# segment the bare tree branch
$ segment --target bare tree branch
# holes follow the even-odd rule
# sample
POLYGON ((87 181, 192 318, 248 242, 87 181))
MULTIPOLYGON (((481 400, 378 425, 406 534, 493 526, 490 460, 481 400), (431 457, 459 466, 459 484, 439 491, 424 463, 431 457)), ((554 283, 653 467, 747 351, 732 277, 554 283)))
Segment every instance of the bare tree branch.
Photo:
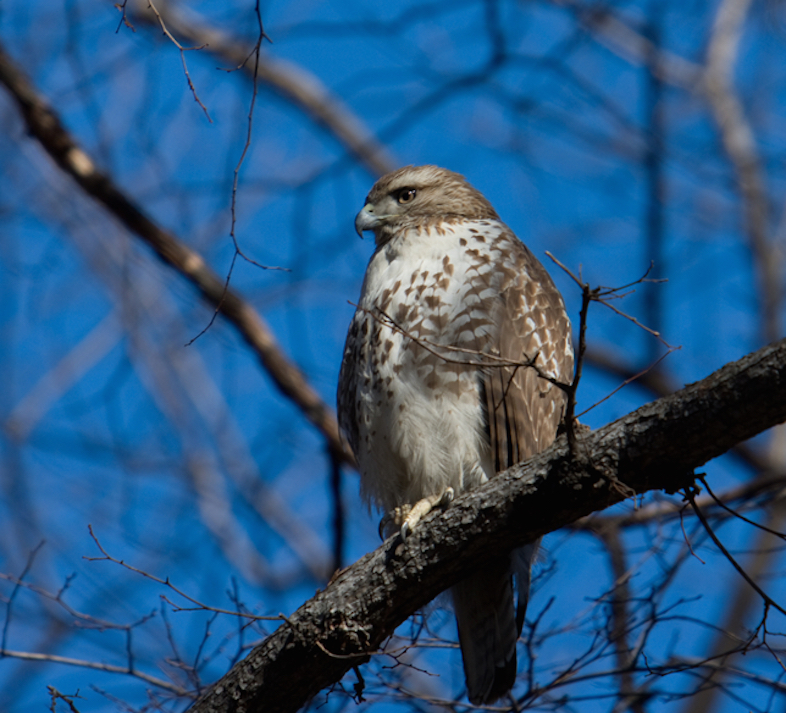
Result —
POLYGON ((780 337, 779 308, 781 293, 779 277, 780 269, 778 257, 769 237, 769 209, 761 162, 754 135, 734 88, 733 75, 741 34, 751 0, 724 0, 718 7, 707 52, 707 64, 704 76, 704 89, 720 133, 723 145, 734 167, 743 208, 747 237, 759 275, 759 289, 762 315, 762 336, 765 343, 780 337))
MULTIPOLYGON (((728 506, 734 504, 735 514, 743 510, 763 510, 772 506, 780 507, 786 495, 786 472, 770 477, 762 476, 736 487, 731 488, 716 498, 728 506)), ((657 522, 662 524, 676 518, 681 518, 686 514, 684 504, 663 500, 658 500, 620 515, 598 516, 577 521, 569 526, 573 529, 593 532, 607 523, 618 528, 640 527, 657 522)), ((717 519, 723 510, 712 497, 703 495, 697 498, 697 503, 704 511, 709 512, 717 519)))
POLYGON ((123 674, 143 680, 147 683, 180 696, 187 696, 191 695, 187 690, 160 678, 155 677, 137 669, 126 666, 121 666, 88 660, 78 659, 51 654, 46 654, 2 649, 2 656, 30 661, 57 663, 105 672, 123 674))
MULTIPOLYGON (((623 386, 633 384, 646 390, 656 397, 666 396, 678 390, 678 383, 659 365, 644 370, 627 363, 616 354, 608 349, 597 345, 588 348, 586 355, 587 364, 606 373, 623 379, 623 386)), ((773 455, 748 443, 739 443, 730 451, 733 455, 752 469, 766 475, 780 472, 782 468, 781 461, 773 455)))
MULTIPOLYGON (((728 674, 727 667, 731 668, 735 662, 734 656, 746 654, 736 646, 730 647, 730 641, 734 643, 734 637, 745 631, 744 622, 748 621, 748 613, 762 601, 758 592, 743 577, 735 589, 727 594, 728 605, 720 625, 707 649, 711 656, 715 656, 722 665, 707 673, 707 681, 721 682, 728 674)), ((767 538, 765 530, 760 530, 749 549, 754 553, 746 563, 745 571, 755 583, 772 571, 775 550, 767 546, 767 538)), ((682 713, 708 713, 718 709, 718 696, 722 691, 720 684, 705 687, 682 706, 682 713)), ((786 522, 786 509, 781 498, 773 500, 763 513, 764 523, 773 528, 782 528, 786 522)))
POLYGON ((631 594, 629 585, 630 573, 627 566, 625 549, 620 537, 619 531, 614 522, 605 522, 595 529, 597 536, 606 548, 614 583, 613 589, 609 594, 610 611, 609 640, 614 647, 618 673, 620 697, 614 711, 631 711, 631 713, 644 713, 645 709, 643 704, 647 694, 636 691, 636 684, 632 669, 635 663, 635 657, 631 649, 628 629, 631 625, 630 610, 631 594))
POLYGON ((779 278, 781 258, 768 236, 769 209, 760 156, 754 135, 734 88, 732 75, 737 56, 739 41, 751 0, 725 0, 719 5, 711 33, 707 53, 706 67, 679 57, 660 48, 649 38, 638 32, 605 8, 589 8, 573 0, 554 0, 555 4, 569 8, 592 33, 596 40, 627 60, 650 67, 650 71, 661 80, 706 96, 719 131, 722 143, 734 168, 743 205, 745 229, 759 275, 763 341, 770 342, 780 336, 778 307, 782 292, 779 278))
POLYGON ((206 301, 221 312, 233 325, 252 349, 280 392, 296 404, 305 416, 325 437, 330 451, 347 463, 355 463, 351 451, 340 435, 334 414, 309 384, 302 373, 284 354, 268 326, 257 312, 235 292, 227 288, 224 281, 210 268, 199 254, 158 225, 121 191, 109 176, 99 171, 92 160, 63 126, 57 114, 37 92, 28 78, 0 45, 0 81, 17 102, 27 128, 62 170, 71 176, 86 193, 102 204, 128 229, 148 244, 162 261, 179 272, 195 286, 206 301))
POLYGON ((573 0, 553 0, 554 4, 570 9, 598 42, 625 60, 642 65, 649 65, 661 81, 687 89, 695 89, 700 83, 703 68, 698 64, 665 50, 613 14, 609 9, 597 4, 590 5, 573 0))
MULTIPOLYGON (((275 57, 268 52, 261 53, 258 67, 249 66, 247 62, 254 49, 238 39, 209 26, 182 6, 175 8, 169 3, 158 0, 158 11, 171 31, 188 42, 201 47, 218 57, 230 67, 244 69, 251 78, 265 85, 299 108, 332 135, 375 176, 381 176, 397 167, 395 160, 360 118, 316 76, 292 62, 275 57)), ((149 24, 156 21, 140 1, 134 11, 134 19, 149 24)))
MULTIPOLYGON (((196 102, 202 109, 209 122, 212 123, 212 119, 207 108, 198 96, 194 83, 189 72, 184 52, 188 51, 202 49, 199 47, 184 47, 171 33, 167 27, 160 13, 151 0, 147 0, 147 6, 156 17, 162 31, 177 48, 180 52, 182 67, 190 90, 196 102)), ((125 18, 125 7, 123 9, 125 18)))
POLYGON ((238 710, 275 712, 297 710, 322 688, 340 679, 344 673, 368 659, 404 619, 490 556, 489 550, 503 551, 530 541, 588 514, 624 500, 629 492, 643 493, 656 488, 674 492, 693 483, 693 470, 761 431, 786 420, 786 339, 748 355, 674 394, 651 403, 593 433, 579 436, 575 456, 571 456, 564 436, 542 454, 501 474, 485 485, 457 499, 449 509, 428 516, 403 545, 395 536, 336 577, 326 590, 317 594, 213 687, 192 709, 193 713, 215 713, 238 710))

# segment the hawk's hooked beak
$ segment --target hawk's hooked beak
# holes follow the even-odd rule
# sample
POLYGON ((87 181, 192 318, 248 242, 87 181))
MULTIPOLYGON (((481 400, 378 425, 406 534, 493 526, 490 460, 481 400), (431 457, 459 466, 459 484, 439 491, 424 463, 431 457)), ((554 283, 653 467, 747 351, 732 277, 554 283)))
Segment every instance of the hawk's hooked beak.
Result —
POLYGON ((373 204, 367 203, 357 215, 355 221, 355 225, 356 231, 362 240, 363 237, 363 231, 372 230, 378 226, 381 221, 379 217, 374 214, 374 208, 373 204))

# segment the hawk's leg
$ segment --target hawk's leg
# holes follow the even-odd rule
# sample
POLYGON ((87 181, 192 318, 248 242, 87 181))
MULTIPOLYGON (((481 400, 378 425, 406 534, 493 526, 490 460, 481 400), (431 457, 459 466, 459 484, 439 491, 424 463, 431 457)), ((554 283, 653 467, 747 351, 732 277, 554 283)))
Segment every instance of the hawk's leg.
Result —
POLYGON ((436 507, 445 508, 451 503, 455 496, 453 487, 447 487, 443 492, 426 497, 413 504, 406 504, 395 508, 384 515, 379 524, 379 533, 382 540, 391 535, 398 529, 401 539, 405 540, 420 520, 436 507))

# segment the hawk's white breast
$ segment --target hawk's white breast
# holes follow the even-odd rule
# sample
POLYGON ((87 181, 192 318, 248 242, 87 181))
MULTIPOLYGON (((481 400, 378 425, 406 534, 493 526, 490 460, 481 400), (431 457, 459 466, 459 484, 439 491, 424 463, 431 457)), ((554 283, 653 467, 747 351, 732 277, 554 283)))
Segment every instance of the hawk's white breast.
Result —
POLYGON ((353 385, 358 426, 357 456, 363 477, 362 488, 365 495, 386 510, 405 503, 411 503, 452 486, 458 493, 494 475, 489 453, 477 375, 477 364, 482 358, 471 351, 484 351, 498 339, 496 314, 501 277, 494 264, 502 260, 509 233, 499 221, 483 220, 451 223, 406 231, 378 249, 369 264, 355 321, 361 349, 356 350, 355 376, 353 385))

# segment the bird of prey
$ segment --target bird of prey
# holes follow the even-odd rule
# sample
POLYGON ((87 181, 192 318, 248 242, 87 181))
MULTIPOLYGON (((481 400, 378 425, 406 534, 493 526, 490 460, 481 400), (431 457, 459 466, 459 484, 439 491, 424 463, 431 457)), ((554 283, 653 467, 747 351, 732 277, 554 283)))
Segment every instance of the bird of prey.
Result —
MULTIPOLYGON (((348 332, 338 387, 339 422, 356 455, 364 498, 388 513, 382 522, 405 537, 431 508, 448 505, 452 498, 487 481, 501 471, 545 449, 554 441, 565 409, 565 391, 546 377, 565 385, 572 380, 573 354, 570 323, 560 294, 543 266, 501 220, 488 200, 458 174, 436 166, 407 166, 382 177, 372 188, 354 223, 359 234, 373 230, 376 248, 367 268, 359 302, 348 332)), ((490 552, 488 561, 451 589, 469 698, 475 704, 491 703, 510 691, 516 677, 516 644, 523 623, 530 582, 531 563, 537 549, 537 542, 508 553, 490 552)))

